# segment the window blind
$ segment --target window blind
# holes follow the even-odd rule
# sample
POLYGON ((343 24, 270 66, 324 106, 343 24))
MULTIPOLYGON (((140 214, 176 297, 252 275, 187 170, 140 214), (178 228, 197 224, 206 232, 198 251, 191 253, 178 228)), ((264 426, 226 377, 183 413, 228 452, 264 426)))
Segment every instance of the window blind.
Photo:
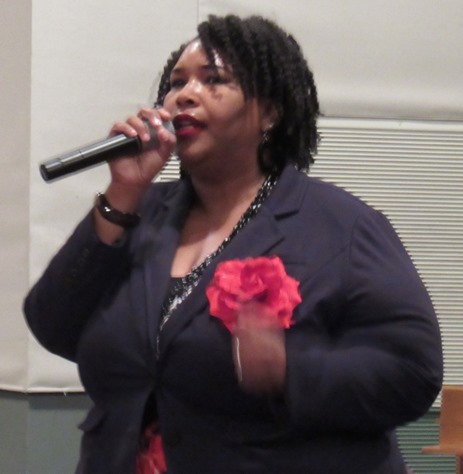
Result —
POLYGON ((388 216, 409 252, 431 296, 441 325, 444 347, 445 369, 445 384, 463 384, 463 148, 463 123, 453 122, 416 122, 410 121, 339 119, 322 119, 320 123, 321 145, 311 174, 345 188, 388 216))

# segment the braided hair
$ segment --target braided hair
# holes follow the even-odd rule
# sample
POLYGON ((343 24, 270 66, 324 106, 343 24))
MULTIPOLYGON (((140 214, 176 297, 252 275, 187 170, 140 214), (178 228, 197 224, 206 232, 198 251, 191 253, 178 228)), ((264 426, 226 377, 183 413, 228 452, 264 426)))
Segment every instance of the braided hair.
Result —
MULTIPOLYGON (((263 140, 258 151, 259 165, 263 171, 281 171, 287 161, 292 162, 298 169, 307 170, 313 161, 319 139, 316 122, 319 112, 319 105, 313 76, 298 44, 294 38, 273 22, 258 16, 243 18, 232 15, 221 17, 211 15, 208 20, 200 23, 197 29, 199 39, 212 67, 215 65, 214 54, 218 53, 223 60, 229 65, 242 89, 246 99, 253 98, 268 100, 277 107, 278 118, 268 137, 263 140)), ((170 89, 170 73, 188 44, 188 42, 172 53, 163 71, 158 90, 156 105, 161 105, 170 89)))

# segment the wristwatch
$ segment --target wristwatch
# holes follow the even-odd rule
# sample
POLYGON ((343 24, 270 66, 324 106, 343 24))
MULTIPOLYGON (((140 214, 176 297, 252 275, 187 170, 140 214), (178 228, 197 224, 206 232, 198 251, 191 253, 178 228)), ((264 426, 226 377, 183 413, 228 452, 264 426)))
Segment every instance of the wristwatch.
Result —
POLYGON ((140 215, 138 214, 125 213, 113 208, 103 193, 97 193, 96 201, 95 202, 95 206, 101 216, 108 221, 112 223, 120 226, 124 228, 130 228, 134 227, 139 224, 140 219, 140 215))

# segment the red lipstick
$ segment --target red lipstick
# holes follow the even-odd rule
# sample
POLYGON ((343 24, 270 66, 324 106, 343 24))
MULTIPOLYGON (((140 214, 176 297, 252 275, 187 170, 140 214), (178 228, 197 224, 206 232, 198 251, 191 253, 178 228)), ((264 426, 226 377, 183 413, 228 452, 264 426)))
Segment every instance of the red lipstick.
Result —
POLYGON ((198 120, 194 117, 188 114, 183 113, 178 115, 173 119, 173 123, 175 130, 177 138, 184 138, 191 137, 197 134, 205 127, 204 123, 198 120))

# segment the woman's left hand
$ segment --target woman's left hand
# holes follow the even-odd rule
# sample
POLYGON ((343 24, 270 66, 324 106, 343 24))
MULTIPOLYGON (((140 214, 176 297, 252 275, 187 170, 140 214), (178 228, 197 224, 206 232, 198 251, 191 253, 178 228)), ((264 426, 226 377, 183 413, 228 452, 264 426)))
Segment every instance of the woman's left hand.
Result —
POLYGON ((284 330, 278 325, 269 325, 268 321, 273 318, 262 317, 262 312, 269 311, 267 307, 258 303, 248 303, 242 307, 237 319, 233 337, 233 354, 235 369, 241 388, 248 392, 257 394, 283 392, 286 374, 286 356, 284 330))

